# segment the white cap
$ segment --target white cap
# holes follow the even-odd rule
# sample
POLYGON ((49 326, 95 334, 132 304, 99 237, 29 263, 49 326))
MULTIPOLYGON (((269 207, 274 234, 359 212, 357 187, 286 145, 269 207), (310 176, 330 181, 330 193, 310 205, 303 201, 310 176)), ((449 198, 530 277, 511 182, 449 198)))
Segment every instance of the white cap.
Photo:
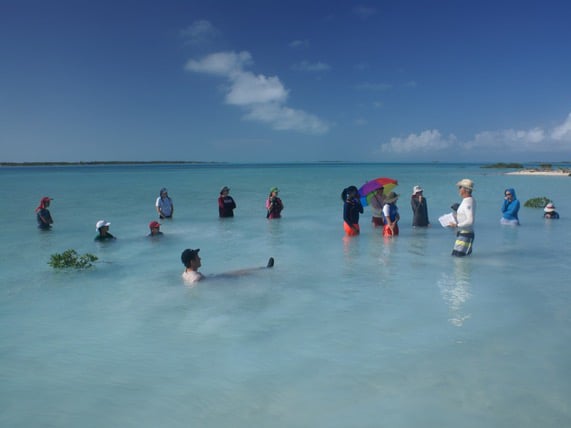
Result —
POLYGON ((96 229, 98 232, 100 228, 105 226, 109 226, 111 223, 104 220, 99 220, 96 224, 96 229))
POLYGON ((413 190, 412 195, 414 195, 420 192, 423 192, 423 188, 422 190, 421 186, 417 185, 413 187, 413 190))

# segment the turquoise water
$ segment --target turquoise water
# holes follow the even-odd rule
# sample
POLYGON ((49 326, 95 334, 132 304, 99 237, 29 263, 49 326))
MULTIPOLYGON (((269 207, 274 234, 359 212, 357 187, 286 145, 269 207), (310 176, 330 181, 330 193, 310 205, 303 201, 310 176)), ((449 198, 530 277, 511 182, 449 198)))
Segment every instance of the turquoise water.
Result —
POLYGON ((55 426, 59 427, 254 426, 291 427, 458 427, 559 427, 571 425, 571 306, 569 246, 571 239, 571 178, 510 176, 474 165, 299 165, 120 166, 21 168, 0 168, 4 244, 0 251, 0 426, 15 427, 55 426), (382 175, 399 179, 401 235, 387 242, 370 224, 368 207, 361 220, 362 236, 350 239, 343 237, 341 189, 382 175), (478 206, 474 252, 468 259, 450 257, 454 235, 438 225, 437 218, 459 199, 454 184, 463 177, 473 178, 478 206), (539 209, 521 208, 521 228, 499 226, 500 208, 505 187, 514 187, 521 201, 544 194, 554 200, 562 219, 546 223, 539 209), (239 278, 209 278, 193 287, 182 284, 181 250, 200 247, 205 275, 264 265, 270 255, 276 259, 276 267, 239 278), (71 248, 100 257, 94 269, 82 272, 57 272, 47 265, 50 254, 71 248), (163 222, 164 237, 149 241, 147 223, 155 218, 154 200, 165 185, 175 203, 175 219, 163 222), (412 230, 409 195, 415 184, 423 185, 433 226, 425 230, 412 230), (54 197, 50 211, 55 221, 52 232, 36 230, 34 208, 43 195, 54 197), (278 185, 285 207, 281 220, 266 221, 264 203, 269 187, 278 185), (216 200, 223 185, 229 186, 238 206, 234 219, 218 220, 216 200), (118 240, 106 246, 93 242, 97 219, 108 219, 118 240))

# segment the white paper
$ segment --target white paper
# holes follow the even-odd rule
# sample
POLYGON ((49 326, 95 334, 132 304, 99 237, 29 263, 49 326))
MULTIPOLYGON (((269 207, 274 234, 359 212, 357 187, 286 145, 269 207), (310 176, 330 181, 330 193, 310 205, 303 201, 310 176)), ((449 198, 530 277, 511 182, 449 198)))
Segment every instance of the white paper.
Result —
POLYGON ((455 219, 453 214, 452 213, 448 213, 443 215, 438 219, 442 227, 449 227, 450 222, 451 223, 456 224, 456 219, 455 219))

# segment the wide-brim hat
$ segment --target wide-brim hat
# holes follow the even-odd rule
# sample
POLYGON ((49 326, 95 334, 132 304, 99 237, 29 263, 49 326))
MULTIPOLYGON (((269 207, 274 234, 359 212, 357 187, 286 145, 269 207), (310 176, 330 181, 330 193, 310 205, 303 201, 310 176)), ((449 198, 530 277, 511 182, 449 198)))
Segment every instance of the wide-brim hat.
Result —
POLYGON ((545 206, 544 211, 545 212, 553 212, 555 211, 555 207, 553 203, 549 203, 545 206))
POLYGON ((422 187, 417 185, 413 187, 412 195, 414 196, 415 195, 418 193, 423 192, 423 189, 421 188, 422 187))
POLYGON ((474 182, 472 180, 464 178, 465 179, 463 179, 456 183, 457 186, 465 188, 471 190, 473 190, 474 186, 474 182))
POLYGON ((394 192, 390 192, 385 198, 385 203, 390 203, 388 204, 395 202, 399 197, 399 195, 394 192))

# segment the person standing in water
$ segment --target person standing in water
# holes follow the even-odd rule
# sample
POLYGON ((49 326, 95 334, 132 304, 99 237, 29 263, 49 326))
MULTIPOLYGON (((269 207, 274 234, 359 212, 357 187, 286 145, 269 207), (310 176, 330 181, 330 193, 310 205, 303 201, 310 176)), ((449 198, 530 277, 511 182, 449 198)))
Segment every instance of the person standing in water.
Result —
POLYGON ((508 225, 520 225, 519 221, 518 214, 520 207, 520 203, 513 188, 509 188, 504 190, 504 199, 501 210, 502 213, 501 224, 508 225))
POLYGON ((384 196, 383 192, 385 188, 381 187, 373 192, 371 198, 370 196, 369 204, 371 208, 372 217, 371 220, 374 227, 380 227, 384 226, 384 221, 382 211, 384 204, 384 196))
POLYGON ((390 192, 385 199, 385 204, 383 208, 383 213, 385 224, 383 230, 383 236, 389 237, 399 235, 399 230, 398 223, 400 219, 400 215, 396 203, 398 199, 399 195, 394 192, 390 192))
POLYGON ((472 196, 474 185, 473 181, 469 179, 461 179, 457 184, 459 193, 463 200, 457 210, 457 218, 456 223, 450 223, 449 226, 457 228, 457 234, 452 254, 453 256, 460 257, 469 256, 472 252, 473 243, 475 236, 474 229, 476 206, 476 202, 472 196))
POLYGON ((411 206, 413 214, 413 219, 412 223, 413 227, 426 227, 430 225, 429 219, 428 218, 427 201, 423 194, 423 190, 419 185, 414 186, 411 198, 411 206))
POLYGON ((234 217, 233 211, 236 207, 236 204, 234 200, 229 194, 230 189, 226 185, 220 190, 220 195, 218 199, 219 214, 219 218, 234 217))
POLYGON ((109 232, 109 227, 111 223, 104 220, 99 220, 96 224, 96 229, 98 233, 98 235, 93 239, 96 241, 101 241, 99 242, 106 241, 114 240, 117 238, 110 233, 109 232))
POLYGON ((360 234, 359 215, 364 212, 363 207, 359 199, 358 190, 356 186, 349 186, 342 191, 341 197, 344 202, 343 211, 344 229, 347 236, 355 236, 360 234))
POLYGON ((43 197, 40 201, 39 205, 36 209, 36 217, 39 229, 46 230, 50 230, 53 223, 53 220, 49 208, 52 199, 48 197, 43 197))
POLYGON ((171 219, 174 213, 174 205, 171 198, 168 194, 168 190, 166 188, 162 188, 158 197, 155 204, 160 219, 166 219, 164 218, 171 219))
POLYGON ((278 196, 279 190, 276 186, 270 189, 270 193, 266 202, 266 207, 267 211, 266 218, 270 219, 274 219, 281 218, 281 211, 283 210, 284 206, 281 199, 278 196))

